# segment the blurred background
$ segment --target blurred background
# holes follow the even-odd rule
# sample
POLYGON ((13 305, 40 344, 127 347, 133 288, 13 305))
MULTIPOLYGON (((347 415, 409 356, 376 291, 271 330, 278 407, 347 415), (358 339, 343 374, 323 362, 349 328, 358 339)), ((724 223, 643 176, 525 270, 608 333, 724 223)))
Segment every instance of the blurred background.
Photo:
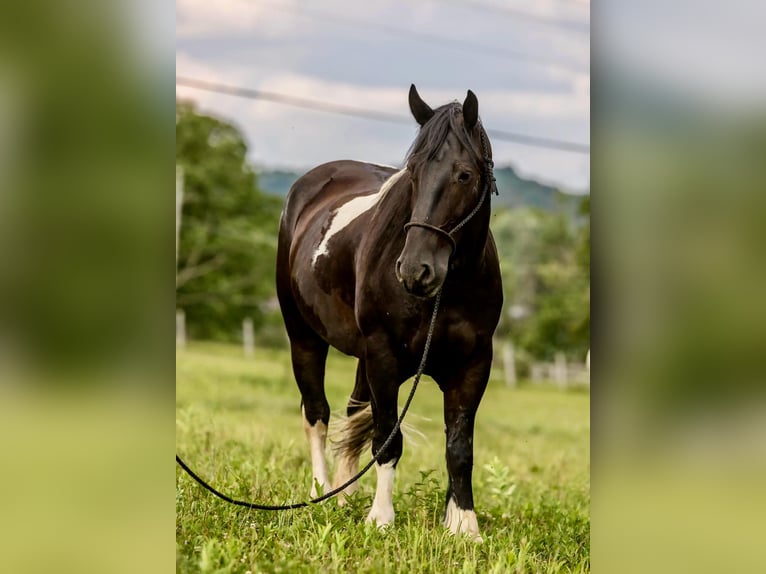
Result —
MULTIPOLYGON (((286 335, 275 292, 276 250, 281 208, 293 181, 317 164, 344 158, 401 166, 418 129, 406 99, 412 82, 432 107, 464 99, 469 88, 478 96, 480 117, 491 138, 499 196, 493 196, 491 227, 497 244, 503 277, 504 307, 496 337, 493 370, 476 429, 475 485, 491 480, 485 460, 504 467, 519 494, 500 498, 493 533, 502 552, 515 553, 526 543, 537 558, 529 565, 511 562, 518 570, 577 570, 589 564, 589 372, 585 363, 590 344, 590 32, 588 5, 580 2, 388 1, 367 4, 342 0, 307 2, 263 0, 211 3, 183 0, 177 3, 176 82, 176 175, 177 227, 176 306, 176 445, 181 456, 192 460, 225 491, 240 485, 230 480, 241 468, 250 492, 263 492, 260 469, 272 464, 276 452, 280 477, 287 476, 293 459, 309 465, 299 427, 299 396, 292 373, 286 335), (542 499, 558 504, 552 527, 520 518, 524 508, 542 499)), ((176 500, 177 568, 184 572, 206 567, 205 548, 219 549, 218 566, 245 561, 252 572, 282 564, 282 559, 235 530, 198 527, 213 507, 179 476, 176 500)), ((435 424, 418 428, 434 442, 420 450, 407 438, 414 466, 401 465, 396 495, 404 496, 417 473, 432 468, 443 478, 442 395, 427 377, 411 412, 435 424)), ((325 386, 334 421, 342 413, 354 379, 355 360, 330 351, 325 386)), ((397 563, 396 571, 420 570, 409 563, 405 552, 432 553, 430 544, 398 538, 395 551, 381 553, 397 563)), ((382 563, 350 560, 337 569, 320 553, 326 571, 377 570, 382 563)), ((482 550, 477 570, 505 569, 495 552, 482 550)), ((452 568, 444 555, 427 566, 435 572, 452 568)), ((274 544, 307 568, 284 541, 274 544)), ((363 494, 374 478, 366 475, 360 482, 363 494)))
POLYGON ((593 569, 600 572, 754 572, 766 569, 760 541, 766 497, 766 389, 763 363, 766 347, 764 240, 766 204, 766 81, 760 56, 766 49, 766 6, 761 2, 612 2, 593 5, 594 47, 593 218, 594 304, 592 413, 593 569))
MULTIPOLYGON (((403 92, 413 80, 431 104, 462 98, 468 87, 477 93, 486 127, 507 133, 493 138, 498 162, 521 178, 567 195, 560 210, 526 211, 528 217, 577 218, 582 193, 593 187, 593 443, 592 566, 596 572, 762 571, 766 404, 763 366, 766 317, 763 253, 766 212, 766 78, 762 71, 764 4, 752 0, 676 2, 614 0, 584 8, 574 0, 502 3, 494 1, 381 3, 369 8, 331 3, 303 4, 299 12, 286 3, 257 19, 260 2, 215 3, 203 8, 204 18, 186 19, 194 5, 153 2, 38 1, 12 2, 0 24, 0 439, 4 455, 1 498, 2 571, 168 571, 174 560, 174 342, 176 278, 169 265, 174 260, 176 208, 170 190, 181 187, 191 200, 206 189, 172 142, 181 126, 219 122, 222 137, 246 166, 235 201, 260 202, 264 214, 278 211, 278 188, 269 186, 266 171, 295 173, 318 162, 345 156, 397 164, 414 134, 404 105, 403 92), (331 78, 316 61, 303 69, 289 62, 310 58, 278 37, 289 26, 340 41, 324 65, 347 75, 331 78), (588 131, 588 50, 580 31, 590 12, 593 21, 594 133, 588 131), (222 21, 233 30, 220 44, 211 34, 222 21), (270 23, 244 34, 263 43, 244 46, 236 31, 270 23), (405 52, 412 30, 430 39, 405 52), (582 146, 593 140, 592 182, 582 146), (319 114, 320 103, 356 115, 319 114), (387 119, 376 123, 358 116, 375 111, 387 119), (375 58, 361 57, 363 46, 376 44, 375 58), (214 91, 180 83, 205 80, 214 91), (513 99, 511 92, 528 90, 530 98, 513 99), (266 68, 290 75, 277 82, 266 68), (325 121, 323 129, 307 130, 312 121, 325 121)), ((270 295, 253 286, 253 304, 220 323, 185 303, 188 336, 238 341, 248 315, 267 338, 270 295)), ((583 233, 583 219, 549 228, 583 233)), ((555 343, 580 361, 584 346, 555 343)), ((522 350, 525 341, 508 327, 506 334, 522 350)), ((548 358, 551 352, 529 344, 529 353, 548 358)), ((310 49, 321 53, 332 42, 317 40, 310 49)), ((506 185, 500 198, 510 198, 518 186, 506 185)), ((255 249, 268 261, 268 241, 255 249)), ((177 290, 192 294, 193 277, 177 290)))

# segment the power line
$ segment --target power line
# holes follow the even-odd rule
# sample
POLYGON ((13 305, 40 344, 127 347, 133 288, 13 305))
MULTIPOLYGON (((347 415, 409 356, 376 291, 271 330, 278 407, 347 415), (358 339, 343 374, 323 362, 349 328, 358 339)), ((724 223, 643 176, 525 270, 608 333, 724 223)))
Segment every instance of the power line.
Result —
MULTIPOLYGON (((317 111, 365 119, 412 126, 412 119, 404 115, 361 108, 289 95, 255 89, 227 85, 186 77, 176 76, 176 85, 217 93, 250 99, 268 101, 275 103, 317 111)), ((530 146, 584 154, 590 154, 590 146, 586 144, 523 134, 501 130, 487 129, 487 133, 494 139, 530 146)))
POLYGON ((268 2, 258 2, 262 7, 277 11, 285 12, 303 17, 319 19, 327 21, 337 25, 371 29, 391 35, 414 39, 421 42, 432 44, 463 52, 479 52, 494 57, 507 57, 522 61, 529 65, 539 66, 576 74, 588 74, 589 70, 564 64, 556 60, 535 56, 525 53, 462 39, 460 41, 435 34, 397 27, 380 22, 374 22, 352 18, 302 6, 282 5, 272 4, 268 2))
POLYGON ((197 89, 251 99, 262 100, 308 109, 373 120, 411 125, 411 119, 403 115, 360 108, 266 91, 220 84, 192 78, 176 76, 176 84, 197 89))
POLYGON ((546 26, 559 28, 570 32, 589 35, 589 23, 581 21, 550 18, 539 14, 487 2, 478 2, 474 0, 441 0, 465 9, 476 9, 530 21, 546 26))

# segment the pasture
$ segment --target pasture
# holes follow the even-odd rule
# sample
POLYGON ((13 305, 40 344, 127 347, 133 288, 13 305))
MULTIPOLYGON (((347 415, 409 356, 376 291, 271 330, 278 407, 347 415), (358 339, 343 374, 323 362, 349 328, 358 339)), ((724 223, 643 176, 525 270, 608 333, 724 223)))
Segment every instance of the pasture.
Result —
MULTIPOLYGON (((505 388, 500 374, 494 372, 476 418, 474 486, 476 509, 484 543, 479 545, 451 535, 442 527, 447 480, 445 467, 441 392, 429 378, 423 378, 406 421, 419 432, 405 432, 404 452, 398 467, 394 496, 396 519, 394 527, 382 532, 364 522, 375 491, 375 469, 361 479, 361 489, 340 509, 333 499, 311 508, 277 512, 256 511, 229 505, 202 489, 177 467, 176 474, 176 527, 177 571, 210 573, 305 572, 588 572, 590 568, 589 395, 587 389, 560 390, 550 385, 521 384, 517 389, 505 388)), ((188 464, 219 489, 236 498, 272 504, 305 500, 310 490, 311 464, 300 412, 300 394, 292 377, 288 351, 257 349, 255 359, 245 359, 240 347, 209 343, 192 343, 177 352, 176 413, 176 450, 188 464)), ((327 366, 326 389, 334 417, 343 411, 353 384, 356 362, 331 350, 327 366)), ((400 406, 411 386, 409 382, 400 389, 400 406)))

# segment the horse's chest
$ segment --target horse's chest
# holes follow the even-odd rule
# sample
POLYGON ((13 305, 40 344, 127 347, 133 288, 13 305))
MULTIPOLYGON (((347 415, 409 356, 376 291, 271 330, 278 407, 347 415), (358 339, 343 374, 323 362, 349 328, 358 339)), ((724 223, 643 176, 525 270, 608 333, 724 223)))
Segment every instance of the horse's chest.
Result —
MULTIPOLYGON (((439 363, 461 361, 472 354, 475 350, 479 342, 479 338, 476 328, 469 322, 462 317, 446 316, 439 319, 435 328, 432 343, 432 357, 438 357, 439 363)), ((429 324, 424 322, 419 328, 411 331, 401 338, 401 350, 409 356, 411 360, 419 362, 426 342, 429 324)))
POLYGON ((460 317, 450 317, 443 329, 439 347, 445 350, 450 356, 460 356, 464 357, 472 354, 477 344, 477 332, 475 326, 464 318, 460 317))

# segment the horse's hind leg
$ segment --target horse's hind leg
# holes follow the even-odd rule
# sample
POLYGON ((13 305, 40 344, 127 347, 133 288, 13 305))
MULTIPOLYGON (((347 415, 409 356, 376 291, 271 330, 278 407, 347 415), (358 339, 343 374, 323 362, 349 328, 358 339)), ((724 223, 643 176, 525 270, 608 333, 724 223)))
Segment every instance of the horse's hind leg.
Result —
MULTIPOLYGON (((339 487, 351 478, 358 472, 360 455, 372 437, 373 428, 369 386, 367 380, 364 360, 360 359, 357 366, 355 386, 347 406, 347 416, 338 432, 338 438, 334 442, 334 449, 338 463, 338 467, 333 484, 333 489, 339 487)), ((351 484, 337 497, 339 506, 344 505, 346 501, 345 496, 357 490, 359 482, 351 484)))
POLYGON ((294 375, 302 396, 302 411, 305 431, 310 448, 312 464, 312 477, 311 498, 318 496, 318 486, 324 493, 330 483, 326 464, 325 449, 330 412, 330 408, 325 395, 324 384, 325 365, 328 349, 328 344, 316 336, 299 338, 291 337, 291 352, 294 375))

